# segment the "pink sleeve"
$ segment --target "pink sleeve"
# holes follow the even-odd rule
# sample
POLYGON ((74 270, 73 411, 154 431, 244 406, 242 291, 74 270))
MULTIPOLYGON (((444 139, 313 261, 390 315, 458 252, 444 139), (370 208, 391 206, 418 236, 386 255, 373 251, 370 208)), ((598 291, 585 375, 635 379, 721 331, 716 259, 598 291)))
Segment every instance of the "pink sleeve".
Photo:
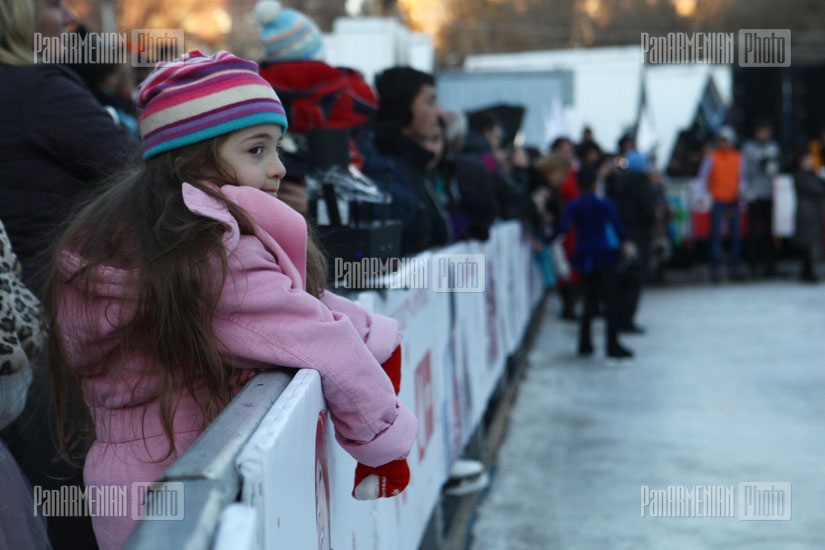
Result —
POLYGON ((347 316, 368 348, 379 363, 384 363, 402 341, 402 335, 398 328, 398 322, 394 319, 378 314, 371 314, 357 304, 348 299, 326 290, 321 300, 331 311, 341 313, 347 316))
POLYGON ((302 290, 292 288, 290 279, 283 274, 272 256, 257 239, 251 236, 242 236, 237 247, 229 257, 229 272, 215 315, 214 327, 227 362, 237 367, 258 368, 274 365, 317 370, 321 377, 323 390, 339 442, 356 460, 369 466, 378 466, 407 456, 417 435, 417 419, 397 398, 390 381, 348 316, 331 310, 323 303, 302 290))

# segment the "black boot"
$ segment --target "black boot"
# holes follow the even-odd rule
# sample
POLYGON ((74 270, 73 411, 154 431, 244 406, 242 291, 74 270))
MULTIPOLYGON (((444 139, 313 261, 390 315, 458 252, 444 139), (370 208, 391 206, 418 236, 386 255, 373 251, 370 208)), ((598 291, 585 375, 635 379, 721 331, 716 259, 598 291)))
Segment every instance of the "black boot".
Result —
POLYGON ((574 290, 571 285, 561 285, 559 288, 559 292, 562 302, 562 311, 560 315, 560 319, 572 321, 578 320, 575 311, 575 299, 574 290))
POLYGON ((630 350, 622 346, 617 340, 608 345, 607 354, 608 358, 621 359, 628 359, 633 357, 634 353, 630 350))

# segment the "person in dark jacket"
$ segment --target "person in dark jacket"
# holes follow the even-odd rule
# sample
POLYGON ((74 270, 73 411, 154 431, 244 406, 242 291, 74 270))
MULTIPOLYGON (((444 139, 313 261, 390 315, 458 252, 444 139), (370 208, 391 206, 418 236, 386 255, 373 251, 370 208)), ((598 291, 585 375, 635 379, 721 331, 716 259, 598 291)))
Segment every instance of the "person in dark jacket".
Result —
POLYGON ((800 155, 798 171, 794 174, 794 185, 797 197, 796 226, 793 242, 800 252, 802 267, 800 274, 800 279, 807 282, 818 282, 814 267, 816 254, 823 249, 823 209, 825 205, 825 180, 821 179, 814 171, 815 161, 813 154, 808 150, 800 155))
POLYGON ((619 331, 639 334, 645 331, 634 322, 643 286, 648 277, 647 270, 652 230, 656 220, 653 188, 645 171, 646 160, 639 152, 631 151, 625 157, 627 168, 608 177, 606 183, 606 193, 614 202, 629 239, 635 244, 638 254, 635 260, 627 263, 619 275, 619 321, 619 331))
POLYGON ((465 142, 468 136, 468 125, 466 117, 462 114, 453 112, 444 112, 444 118, 446 149, 446 156, 455 170, 455 179, 461 199, 461 206, 470 216, 467 237, 484 241, 488 240, 490 228, 501 212, 495 193, 494 175, 487 171, 481 159, 476 154, 463 152, 465 142))
MULTIPOLYGON (((576 157, 573 145, 569 138, 561 136, 555 139, 550 146, 551 153, 560 155, 568 161, 569 168, 566 176, 559 189, 562 205, 566 205, 579 196, 580 192, 578 177, 578 173, 576 169, 579 165, 579 161, 576 157)), ((575 321, 579 319, 576 313, 577 306, 580 295, 580 275, 573 269, 568 280, 560 282, 559 291, 562 302, 562 310, 559 317, 563 320, 570 321, 575 321)), ((576 238, 575 229, 568 231, 563 245, 565 253, 569 261, 576 244, 576 238)))
POLYGON ((744 194, 748 202, 748 258, 752 276, 770 278, 776 275, 776 265, 774 249, 773 222, 773 183, 781 168, 781 151, 779 143, 773 139, 773 129, 771 121, 766 118, 760 118, 755 122, 753 138, 742 145, 741 153, 744 166, 744 176, 747 181, 747 187, 744 194))
MULTIPOLYGON (((40 292, 48 263, 48 250, 61 224, 79 200, 98 183, 122 168, 125 158, 137 148, 137 142, 115 124, 112 118, 95 99, 79 77, 65 67, 52 63, 33 63, 35 54, 34 35, 38 33, 45 37, 57 37, 73 28, 78 20, 63 1, 29 0, 1 0, 0 5, 0 170, 0 215, 12 245, 22 265, 22 282, 35 292, 40 292)), ((44 373, 48 367, 41 363, 35 367, 35 376, 24 411, 2 434, 2 438, 32 485, 50 491, 71 488, 83 490, 82 472, 55 458, 57 452, 49 430, 48 403, 50 395, 44 373)), ((97 548, 89 517, 48 517, 48 532, 54 549, 97 548)))
POLYGON ((389 180, 392 199, 389 216, 402 221, 402 254, 414 254, 435 246, 444 245, 451 241, 451 223, 445 212, 439 207, 432 182, 427 178, 427 168, 433 157, 432 153, 423 148, 421 144, 438 124, 439 110, 435 90, 435 81, 432 75, 407 67, 392 67, 376 76, 376 86, 379 96, 379 105, 374 126, 374 144, 379 157, 365 155, 364 172, 382 185, 389 180))
POLYGON ((501 148, 502 129, 495 116, 487 112, 480 112, 472 116, 469 121, 470 131, 465 142, 464 153, 478 158, 493 177, 496 199, 499 205, 499 214, 502 219, 525 219, 530 217, 533 206, 528 190, 529 180, 529 159, 523 149, 514 149, 509 152, 501 148))
POLYGON ((0 59, 0 106, 0 172, 4 175, 0 189, 0 214, 14 248, 23 266, 23 280, 28 287, 39 293, 43 277, 42 270, 46 264, 42 255, 49 246, 58 226, 68 215, 79 199, 95 185, 122 168, 130 152, 136 151, 137 141, 116 124, 75 73, 63 66, 49 63, 32 64, 33 52, 29 57, 16 63, 0 59))
POLYGON ((572 228, 576 230, 577 238, 571 258, 572 265, 581 274, 585 297, 585 306, 580 322, 578 349, 579 355, 588 356, 594 352, 591 336, 591 322, 600 302, 604 302, 606 321, 606 352, 608 357, 620 359, 632 357, 633 353, 622 345, 618 339, 617 283, 616 270, 620 254, 632 257, 635 247, 629 242, 613 202, 595 195, 595 178, 579 181, 581 195, 567 204, 550 240, 572 228))
MULTIPOLYGON (((138 136, 137 115, 137 109, 132 100, 135 89, 134 75, 132 67, 125 63, 102 63, 97 59, 84 60, 80 59, 64 65, 80 76, 92 94, 120 126, 136 137, 138 136)), ((119 52, 118 49, 125 48, 125 44, 109 44, 102 39, 99 34, 93 33, 84 25, 80 24, 75 31, 81 40, 91 44, 99 53, 100 57, 115 59, 119 52)))

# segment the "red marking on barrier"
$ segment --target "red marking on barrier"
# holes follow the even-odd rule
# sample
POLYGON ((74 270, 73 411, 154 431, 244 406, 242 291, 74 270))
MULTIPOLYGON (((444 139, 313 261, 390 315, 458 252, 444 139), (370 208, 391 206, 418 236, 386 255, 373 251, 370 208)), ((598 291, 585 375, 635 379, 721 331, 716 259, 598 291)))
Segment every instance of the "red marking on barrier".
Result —
POLYGON ((486 307, 487 319, 488 340, 487 359, 487 368, 494 368, 499 352, 498 331, 496 309, 495 294, 495 284, 496 284, 492 262, 488 260, 487 269, 486 307))
POLYGON ((322 409, 319 413, 316 425, 315 456, 315 488, 316 522, 318 550, 330 550, 331 541, 330 514, 330 498, 328 465, 325 441, 325 431, 324 427, 326 411, 322 409))
POLYGON ((415 411, 419 422, 418 439, 419 462, 424 458, 430 440, 434 430, 434 401, 430 352, 429 349, 417 366, 414 373, 415 385, 415 411))

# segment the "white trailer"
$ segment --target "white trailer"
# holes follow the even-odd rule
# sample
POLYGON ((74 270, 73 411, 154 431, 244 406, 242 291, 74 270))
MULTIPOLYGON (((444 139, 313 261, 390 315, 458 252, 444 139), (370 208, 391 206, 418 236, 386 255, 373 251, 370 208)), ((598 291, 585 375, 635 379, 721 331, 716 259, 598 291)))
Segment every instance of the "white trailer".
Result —
MULTIPOLYGON (((661 169, 669 158, 679 131, 690 126, 709 78, 712 78, 723 101, 729 105, 732 95, 732 74, 730 66, 703 65, 643 65, 640 46, 603 47, 499 54, 471 55, 465 59, 464 72, 474 75, 512 73, 551 72, 570 72, 572 76, 572 100, 563 102, 563 111, 570 137, 575 141, 579 139, 583 126, 591 126, 598 142, 607 150, 613 150, 622 134, 636 125, 640 109, 643 86, 646 86, 646 101, 657 144, 657 164, 661 169)), ((528 106, 529 116, 545 116, 552 111, 553 97, 549 94, 546 105, 528 106)), ((539 135, 525 135, 526 141, 545 144, 547 136, 539 135)), ((457 106, 448 107, 473 109, 478 105, 457 106)), ((506 96, 499 99, 506 102, 506 96)))

